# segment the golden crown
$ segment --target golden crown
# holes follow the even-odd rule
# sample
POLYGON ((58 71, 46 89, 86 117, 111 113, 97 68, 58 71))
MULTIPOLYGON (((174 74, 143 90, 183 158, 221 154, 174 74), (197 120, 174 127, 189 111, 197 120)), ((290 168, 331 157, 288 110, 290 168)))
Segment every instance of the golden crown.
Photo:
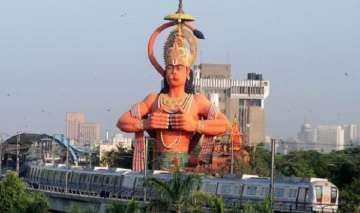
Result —
POLYGON ((191 33, 186 30, 183 29, 181 34, 177 31, 175 31, 171 32, 165 44, 164 50, 164 54, 165 64, 168 65, 183 65, 189 67, 191 67, 195 61, 196 57, 197 45, 193 42, 197 40, 195 39, 194 39, 191 33))

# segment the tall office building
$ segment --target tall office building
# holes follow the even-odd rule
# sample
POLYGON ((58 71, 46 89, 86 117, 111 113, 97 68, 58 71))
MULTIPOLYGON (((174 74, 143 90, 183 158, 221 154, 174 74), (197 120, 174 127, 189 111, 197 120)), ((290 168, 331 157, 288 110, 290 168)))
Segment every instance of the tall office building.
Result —
POLYGON ((332 151, 336 151, 343 150, 344 148, 344 130, 340 125, 336 125, 334 126, 319 126, 316 128, 317 136, 317 141, 316 143, 318 151, 324 152, 327 153, 332 151))
POLYGON ((305 122, 301 127, 300 131, 297 138, 299 142, 298 145, 298 149, 301 150, 316 150, 316 146, 317 134, 315 127, 314 129, 311 124, 305 122))
POLYGON ((84 147, 91 147, 91 146, 99 143, 100 141, 100 125, 96 123, 82 123, 81 125, 80 123, 79 136, 79 144, 84 147))
POLYGON ((262 75, 249 72, 247 80, 235 80, 231 79, 231 66, 227 64, 201 64, 194 67, 194 83, 195 91, 203 94, 207 96, 211 102, 215 104, 219 109, 222 112, 227 116, 229 120, 238 119, 241 133, 244 137, 246 144, 251 145, 256 145, 265 141, 265 123, 264 100, 269 96, 270 90, 270 82, 262 79, 262 75))
POLYGON ((80 125, 84 123, 85 123, 85 117, 84 113, 80 112, 67 112, 66 115, 66 121, 65 119, 66 124, 66 128, 65 137, 71 140, 79 141, 80 137, 79 139, 80 125))
POLYGON ((347 124, 342 126, 344 130, 344 142, 346 146, 355 145, 357 145, 358 135, 358 126, 355 124, 347 124))

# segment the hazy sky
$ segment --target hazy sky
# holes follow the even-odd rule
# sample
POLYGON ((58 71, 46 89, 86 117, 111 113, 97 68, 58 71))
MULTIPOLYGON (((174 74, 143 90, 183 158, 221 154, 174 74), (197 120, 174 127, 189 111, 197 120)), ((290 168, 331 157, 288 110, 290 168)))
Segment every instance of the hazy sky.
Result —
MULTIPOLYGON (((150 92, 156 92, 159 88, 160 77, 148 62, 146 48, 148 37, 157 26, 164 22, 162 18, 169 13, 175 11, 177 6, 177 0, 109 0, 105 1, 93 0, 27 0, 22 1, 0 1, 0 131, 12 134, 18 130, 30 132, 46 133, 63 132, 65 113, 69 111, 84 111, 88 121, 100 123, 104 129, 115 131, 115 124, 119 115, 150 92)), ((208 38, 200 43, 201 54, 198 63, 231 63, 234 79, 244 79, 248 72, 262 73, 265 79, 271 80, 271 96, 266 100, 267 128, 267 135, 286 137, 295 135, 306 116, 313 124, 360 123, 360 0, 257 0, 184 0, 185 11, 199 18, 195 24, 208 38)))

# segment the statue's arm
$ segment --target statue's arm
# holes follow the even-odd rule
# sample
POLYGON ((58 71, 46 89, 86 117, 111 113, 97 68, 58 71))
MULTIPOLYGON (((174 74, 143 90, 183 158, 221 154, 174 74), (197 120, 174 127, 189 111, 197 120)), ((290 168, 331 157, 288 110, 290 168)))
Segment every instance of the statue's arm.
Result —
POLYGON ((136 132, 144 130, 144 122, 140 119, 143 117, 149 114, 151 110, 151 108, 153 104, 156 100, 157 95, 155 94, 149 94, 144 100, 140 102, 136 105, 133 107, 138 107, 138 111, 140 114, 139 118, 136 117, 132 115, 131 110, 128 111, 123 114, 122 114, 117 123, 117 127, 121 130, 125 132, 136 132))
MULTIPOLYGON (((216 110, 213 118, 212 119, 198 120, 197 123, 196 131, 199 133, 211 136, 214 136, 219 135, 224 133, 230 128, 230 124, 227 118, 223 113, 216 110)), ((209 112, 214 109, 211 108, 213 107, 210 101, 203 95, 199 94, 195 96, 195 100, 197 104, 199 110, 199 114, 203 117, 207 118, 209 116, 209 112)))

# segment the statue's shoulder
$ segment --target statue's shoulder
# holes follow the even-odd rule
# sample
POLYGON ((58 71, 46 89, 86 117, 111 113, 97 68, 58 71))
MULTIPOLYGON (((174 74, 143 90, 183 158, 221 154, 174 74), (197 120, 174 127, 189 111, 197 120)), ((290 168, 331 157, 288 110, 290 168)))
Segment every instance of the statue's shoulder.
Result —
POLYGON ((145 99, 156 99, 157 98, 159 94, 157 93, 151 93, 147 95, 145 99))
POLYGON ((156 101, 159 94, 157 93, 151 93, 149 94, 145 97, 144 102, 149 106, 150 106, 156 101))
POLYGON ((206 96, 202 94, 198 93, 193 95, 194 96, 194 100, 197 102, 201 102, 200 103, 202 102, 205 103, 209 102, 206 96))

